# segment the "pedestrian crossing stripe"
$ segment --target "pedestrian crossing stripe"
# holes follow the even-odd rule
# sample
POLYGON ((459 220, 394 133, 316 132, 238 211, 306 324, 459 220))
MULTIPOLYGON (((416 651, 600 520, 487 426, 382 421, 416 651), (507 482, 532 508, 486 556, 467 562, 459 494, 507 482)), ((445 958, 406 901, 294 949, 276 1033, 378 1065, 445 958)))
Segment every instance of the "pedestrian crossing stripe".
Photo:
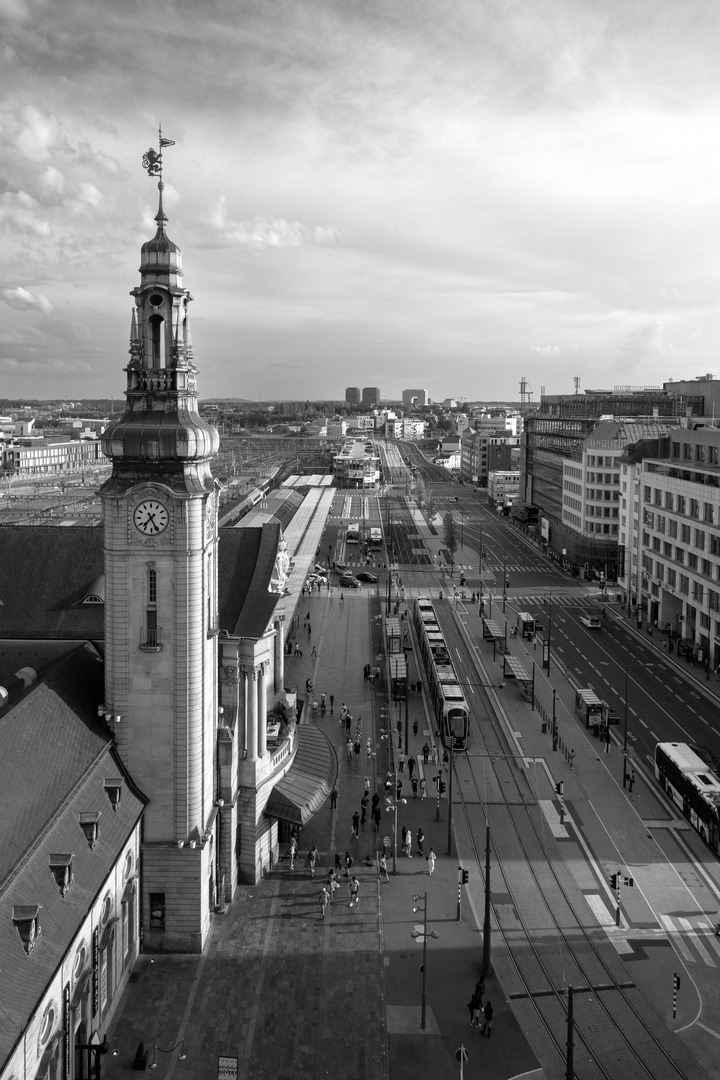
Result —
POLYGON ((699 958, 707 966, 713 967, 720 966, 720 939, 715 935, 713 926, 704 915, 691 918, 661 914, 659 918, 669 938, 685 961, 689 963, 697 963, 699 958))

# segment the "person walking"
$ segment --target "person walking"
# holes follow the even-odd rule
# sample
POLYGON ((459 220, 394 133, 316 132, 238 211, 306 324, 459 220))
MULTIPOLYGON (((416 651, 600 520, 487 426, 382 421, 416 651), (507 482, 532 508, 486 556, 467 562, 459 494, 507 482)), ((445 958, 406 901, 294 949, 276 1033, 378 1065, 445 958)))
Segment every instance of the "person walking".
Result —
POLYGON ((346 750, 348 764, 352 762, 353 750, 353 746, 352 739, 348 737, 346 744, 346 750))
POLYGON ((423 763, 428 764, 430 752, 430 748, 427 742, 423 746, 422 750, 423 758, 423 763))
POLYGON ((422 828, 418 828, 416 837, 418 854, 421 858, 424 854, 424 834, 422 828))
POLYGON ((420 778, 420 784, 421 798, 425 800, 426 794, 426 782, 425 777, 420 778))
POLYGON ((336 787, 334 787, 331 792, 330 801, 330 807, 331 811, 336 809, 337 805, 338 792, 336 787))
POLYGON ((356 840, 360 839, 359 838, 359 831, 360 817, 359 813, 355 811, 352 817, 352 831, 356 840))
POLYGON ((346 851, 345 856, 344 862, 345 866, 345 875, 343 876, 350 877, 350 871, 355 861, 349 851, 346 851))
POLYGON ((307 635, 310 639, 312 631, 311 628, 311 625, 308 621, 307 626, 307 635))
POLYGON ((327 888, 323 886, 320 893, 321 915, 323 919, 326 917, 326 911, 330 898, 327 888))
POLYGON ((340 851, 336 851, 334 856, 335 868, 335 872, 338 876, 341 871, 342 865, 342 856, 340 851))
POLYGON ((375 792, 372 797, 371 804, 371 811, 373 815, 378 806, 380 800, 380 796, 375 792))
POLYGON ((381 813, 379 805, 378 804, 373 811, 372 815, 375 828, 378 832, 380 827, 381 813))
POLYGON ((380 857, 379 864, 379 877, 384 874, 384 878, 386 882, 389 882, 389 877, 385 852, 383 851, 380 857))
POLYGON ((331 902, 333 899, 335 893, 340 886, 338 877, 335 871, 331 869, 328 874, 328 880, 326 886, 331 902))
POLYGON ((405 763, 406 759, 405 756, 404 751, 401 750, 399 756, 399 772, 404 772, 405 763))
POLYGON ((413 723, 413 735, 416 737, 418 733, 418 722, 416 719, 413 723))
POLYGON ((481 1002, 477 996, 474 993, 468 1005, 470 1013, 470 1025, 480 1026, 481 1002))
POLYGON ((570 749, 568 756, 568 760, 570 768, 573 769, 574 765, 575 753, 574 749, 570 749))
POLYGON ((401 833, 401 850, 405 851, 406 839, 408 831, 406 826, 403 826, 401 833))
POLYGON ((361 817, 360 824, 365 824, 366 820, 366 815, 369 801, 369 797, 367 792, 365 792, 362 798, 361 803, 361 817))
POLYGON ((353 874, 350 884, 350 900, 349 907, 359 904, 359 882, 356 876, 353 874))
POLYGON ((402 796, 402 781, 398 778, 396 786, 396 796, 397 800, 400 800, 402 796))
POLYGON ((333 714, 334 710, 334 694, 330 693, 329 697, 330 705, 330 713, 333 714))
POLYGON ((428 863, 429 875, 432 876, 434 872, 436 859, 436 855, 432 847, 431 847, 428 853, 427 859, 428 863))
POLYGON ((317 658, 317 650, 315 645, 314 644, 311 653, 311 658, 317 658))
POLYGON ((407 760, 408 772, 411 779, 412 780, 413 775, 415 767, 415 759, 411 754, 407 760))
POLYGON ((413 795, 413 799, 417 799, 418 785, 418 781, 417 777, 412 777, 411 784, 413 795))
POLYGON ((316 846, 314 844, 308 854, 308 860, 310 867, 311 877, 314 877, 316 864, 319 857, 319 852, 316 846))
POLYGON ((481 975, 476 984, 474 991, 474 995, 478 998, 480 1002, 480 1006, 482 1007, 482 1002, 485 992, 485 979, 483 975, 481 975))
POLYGON ((481 1035, 485 1035, 487 1029, 487 1038, 491 1037, 492 1024, 493 1020, 493 1007, 489 1000, 485 1006, 483 1011, 484 1019, 484 1023, 481 1031, 481 1035))
POLYGON ((360 738, 356 736, 356 739, 354 743, 354 751, 357 763, 359 763, 359 759, 361 750, 361 742, 360 738))
POLYGON ((409 829, 406 834, 405 841, 405 848, 404 848, 406 857, 412 859, 412 833, 409 829))

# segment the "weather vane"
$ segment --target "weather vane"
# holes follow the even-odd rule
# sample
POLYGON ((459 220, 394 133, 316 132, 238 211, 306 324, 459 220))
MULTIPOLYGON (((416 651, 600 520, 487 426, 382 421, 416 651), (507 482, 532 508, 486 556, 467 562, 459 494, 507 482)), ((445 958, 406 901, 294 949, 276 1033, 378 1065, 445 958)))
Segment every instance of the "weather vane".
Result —
POLYGON ((152 147, 147 150, 143 156, 142 163, 143 168, 147 170, 148 176, 153 177, 158 176, 162 182, 162 152, 163 148, 175 145, 175 141, 162 137, 162 129, 160 124, 158 131, 159 141, 159 150, 156 152, 152 147))

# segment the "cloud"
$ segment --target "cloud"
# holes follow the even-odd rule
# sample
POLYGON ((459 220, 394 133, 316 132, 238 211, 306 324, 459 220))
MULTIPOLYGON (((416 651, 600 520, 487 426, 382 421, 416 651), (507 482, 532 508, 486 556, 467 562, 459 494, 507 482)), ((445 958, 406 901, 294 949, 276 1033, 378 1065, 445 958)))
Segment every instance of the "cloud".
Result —
POLYGON ((0 291, 0 296, 6 304, 19 310, 25 310, 32 309, 39 310, 48 315, 53 309, 51 302, 42 293, 33 293, 20 286, 13 289, 5 288, 0 291))
POLYGON ((546 344, 544 345, 534 344, 530 347, 530 351, 538 354, 555 356, 560 355, 561 351, 560 347, 555 344, 546 344))
POLYGON ((4 226, 15 232, 31 236, 46 237, 50 236, 50 227, 47 221, 39 216, 40 206, 26 191, 6 191, 0 197, 0 226, 4 226))
POLYGON ((614 368, 631 368, 649 360, 656 360, 662 358, 676 358, 678 354, 668 336, 667 328, 657 320, 651 320, 632 331, 618 347, 614 368))
POLYGON ((15 357, 0 358, 0 373, 9 376, 33 377, 46 375, 81 374, 92 374, 91 366, 86 362, 78 359, 68 359, 51 358, 23 361, 15 357))
POLYGON ((283 218, 272 219, 260 216, 238 220, 234 220, 228 216, 226 196, 220 194, 216 208, 208 219, 219 240, 228 244, 258 249, 275 248, 297 248, 309 245, 324 245, 337 243, 340 238, 339 231, 332 226, 309 226, 297 221, 290 221, 283 218))

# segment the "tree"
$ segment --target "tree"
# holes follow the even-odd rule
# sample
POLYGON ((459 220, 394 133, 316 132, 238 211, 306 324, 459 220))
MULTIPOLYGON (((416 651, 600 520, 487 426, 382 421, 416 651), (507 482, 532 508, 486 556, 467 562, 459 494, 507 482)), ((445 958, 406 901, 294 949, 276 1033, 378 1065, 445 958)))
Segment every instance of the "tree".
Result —
POLYGON ((455 554, 458 548, 458 541, 455 522, 451 512, 449 510, 445 515, 443 521, 443 533, 445 546, 450 558, 451 568, 451 578, 453 575, 455 554))
POLYGON ((421 473, 418 473, 415 482, 415 495, 418 507, 422 509, 425 505, 427 501, 427 491, 424 479, 421 473))

